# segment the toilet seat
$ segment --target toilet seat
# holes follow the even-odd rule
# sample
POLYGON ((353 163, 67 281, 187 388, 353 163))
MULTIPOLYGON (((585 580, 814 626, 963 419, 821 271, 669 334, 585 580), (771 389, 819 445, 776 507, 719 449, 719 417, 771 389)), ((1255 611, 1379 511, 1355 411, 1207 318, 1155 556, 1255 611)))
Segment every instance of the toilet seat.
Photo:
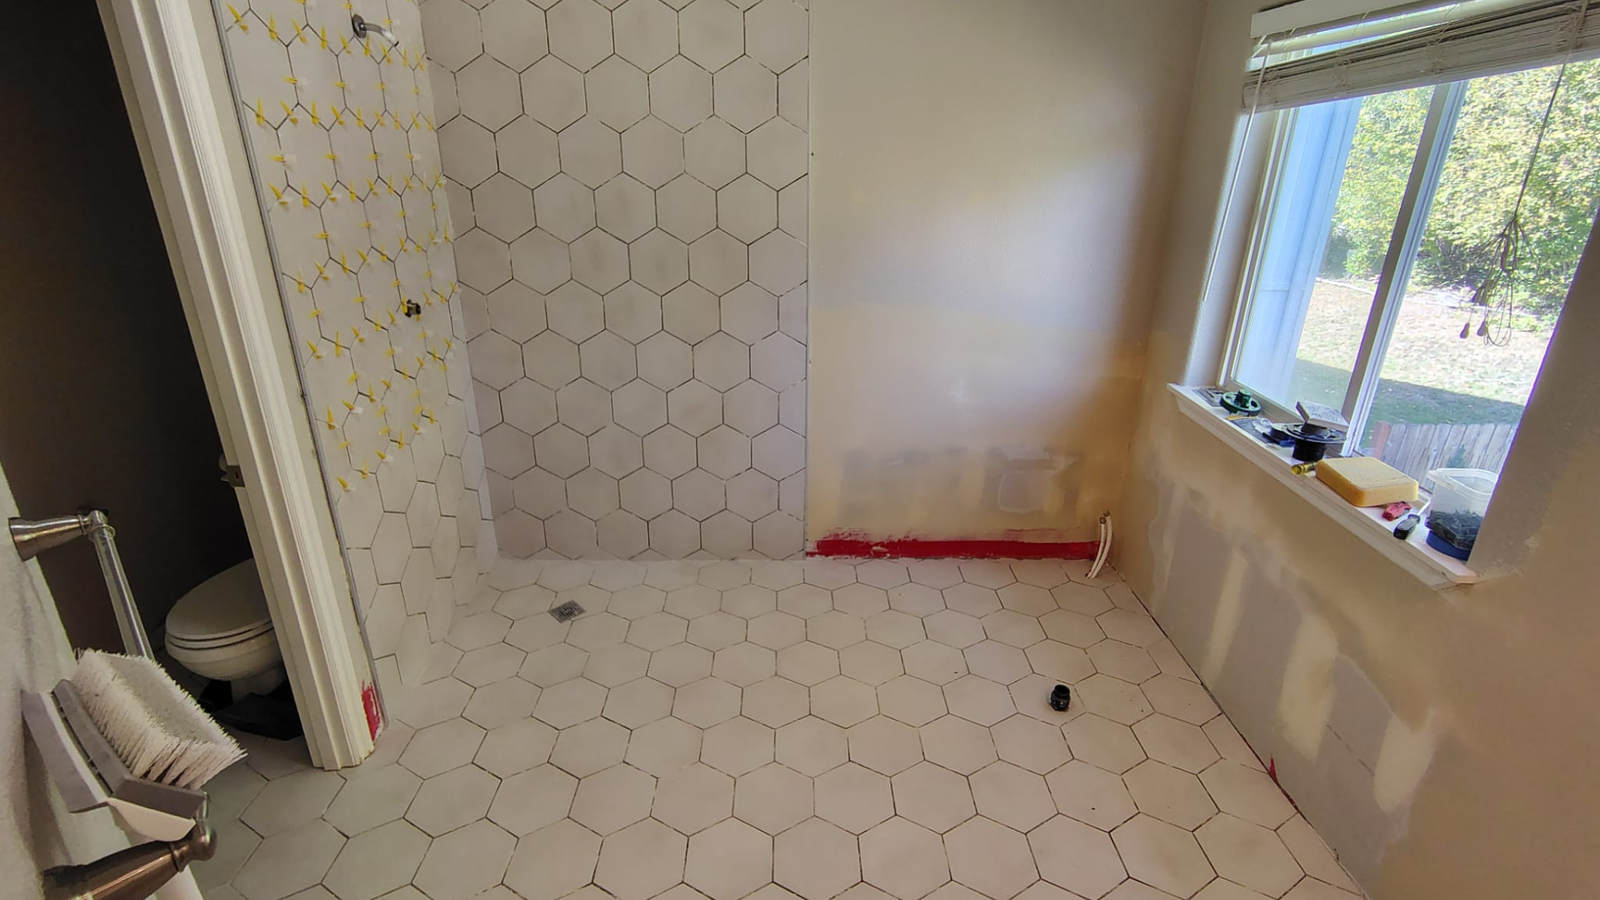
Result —
POLYGON ((176 602, 166 618, 166 650, 178 664, 206 678, 234 682, 236 697, 244 692, 269 690, 282 680, 281 652, 254 561, 249 558, 200 584, 176 602))
POLYGON ((245 643, 262 635, 273 631, 273 625, 268 621, 232 634, 214 636, 207 638, 185 637, 168 632, 166 639, 168 646, 194 650, 216 649, 245 643))
POLYGON ((213 576, 184 595, 174 605, 166 618, 166 637, 169 645, 194 649, 212 649, 248 642, 273 629, 271 618, 253 559, 248 559, 213 576))

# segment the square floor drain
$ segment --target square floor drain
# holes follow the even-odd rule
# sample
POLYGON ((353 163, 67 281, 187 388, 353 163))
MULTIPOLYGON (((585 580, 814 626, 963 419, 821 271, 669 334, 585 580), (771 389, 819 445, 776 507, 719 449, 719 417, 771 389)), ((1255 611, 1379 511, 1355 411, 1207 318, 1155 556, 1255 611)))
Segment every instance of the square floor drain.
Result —
POLYGON ((586 611, 577 601, 569 600, 550 609, 549 614, 559 622, 569 622, 586 611))

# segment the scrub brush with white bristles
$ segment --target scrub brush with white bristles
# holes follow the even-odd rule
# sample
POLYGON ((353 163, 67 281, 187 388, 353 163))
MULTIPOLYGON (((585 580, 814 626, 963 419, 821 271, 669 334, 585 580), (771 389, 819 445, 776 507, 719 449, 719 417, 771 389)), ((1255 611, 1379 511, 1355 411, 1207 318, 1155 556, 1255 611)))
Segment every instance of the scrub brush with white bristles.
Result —
POLYGON ((70 680, 89 718, 134 777, 188 789, 198 789, 214 776, 245 756, 243 749, 153 660, 92 650, 83 653, 70 680))

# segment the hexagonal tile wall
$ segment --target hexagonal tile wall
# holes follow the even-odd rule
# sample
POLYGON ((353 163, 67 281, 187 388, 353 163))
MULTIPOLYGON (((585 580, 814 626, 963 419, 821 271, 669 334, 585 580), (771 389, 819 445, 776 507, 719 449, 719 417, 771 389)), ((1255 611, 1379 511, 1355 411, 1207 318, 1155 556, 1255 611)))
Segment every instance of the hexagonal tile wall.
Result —
MULTIPOLYGON (((314 430, 352 579, 352 592, 379 670, 395 669, 407 682, 422 679, 435 654, 458 657, 462 650, 443 650, 457 606, 468 602, 479 573, 476 550, 483 527, 482 411, 467 360, 469 341, 477 338, 485 382, 504 388, 525 380, 521 343, 546 329, 542 297, 511 279, 505 240, 519 236, 535 223, 531 180, 557 172, 555 136, 513 126, 519 111, 517 72, 545 51, 544 15, 520 2, 501 0, 482 9, 444 0, 423 13, 410 2, 378 15, 406 40, 399 49, 348 41, 350 13, 334 4, 235 4, 241 12, 220 17, 231 91, 240 108, 262 216, 269 222, 281 297, 307 402, 319 424, 314 430), (455 98, 438 96, 425 51, 459 71, 474 117, 457 115, 455 98), (495 161, 499 156, 523 161, 502 174, 495 161), (419 39, 425 20, 436 46, 426 49, 419 39), (484 55, 485 43, 505 58, 484 55)), ((513 464, 524 455, 521 442, 501 439, 499 452, 513 464)), ((536 396, 522 422, 538 417, 536 396)), ((497 401, 486 427, 500 423, 497 401)))
POLYGON ((464 200, 455 217, 462 280, 488 300, 469 351, 478 364, 478 404, 504 432, 484 447, 492 511, 502 528, 501 551, 516 556, 684 557, 692 555, 791 557, 800 552, 804 452, 807 123, 809 12, 801 0, 431 0, 423 20, 440 91, 455 91, 442 127, 444 173, 464 200), (657 478, 633 478, 615 500, 571 479, 594 468, 618 479, 616 429, 643 440, 643 469, 657 478), (514 489, 539 479, 542 472, 566 490, 514 489), (548 391, 564 391, 552 408, 548 391))
MULTIPOLYGON (((904 587, 985 587, 1022 618, 1001 617, 1009 637, 1022 619, 1048 624, 1059 610, 1049 593, 1010 590, 1010 578, 1065 587, 1073 570, 1059 563, 905 564, 898 561, 595 562, 503 560, 448 638, 466 651, 434 671, 435 681, 394 692, 389 701, 421 730, 391 725, 368 763, 335 774, 284 763, 264 752, 213 781, 213 813, 228 855, 196 865, 209 897, 226 881, 248 900, 283 896, 455 900, 522 897, 534 900, 1062 900, 1066 898, 1281 897, 1357 900, 1353 881, 1252 757, 1227 718, 1201 702, 1198 682, 1132 681, 1123 642, 1076 624, 1090 668, 1073 679, 1084 693, 1065 714, 1047 708, 1051 661, 984 638, 984 625, 904 587), (1016 666, 977 665, 949 682, 928 648, 962 652, 985 646, 1013 652, 1016 666), (542 611, 566 597, 590 609, 571 624, 557 623, 542 611)), ((1105 631, 1160 629, 1110 574, 1059 596, 1086 610, 1111 581, 1123 603, 1105 631)))

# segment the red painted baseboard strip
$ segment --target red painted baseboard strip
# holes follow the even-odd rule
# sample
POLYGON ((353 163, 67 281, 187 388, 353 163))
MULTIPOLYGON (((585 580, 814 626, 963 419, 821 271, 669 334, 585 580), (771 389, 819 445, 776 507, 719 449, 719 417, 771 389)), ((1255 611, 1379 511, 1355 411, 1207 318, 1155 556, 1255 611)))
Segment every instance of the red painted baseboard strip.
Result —
POLYGON ((1095 541, 1064 541, 1030 540, 1024 537, 992 539, 873 538, 855 533, 840 533, 819 539, 807 555, 822 557, 857 557, 1015 559, 1093 559, 1098 553, 1099 543, 1095 541))
POLYGON ((364 682, 362 686, 362 700, 370 735, 375 740, 382 728, 382 719, 379 708, 376 688, 373 684, 364 682))

